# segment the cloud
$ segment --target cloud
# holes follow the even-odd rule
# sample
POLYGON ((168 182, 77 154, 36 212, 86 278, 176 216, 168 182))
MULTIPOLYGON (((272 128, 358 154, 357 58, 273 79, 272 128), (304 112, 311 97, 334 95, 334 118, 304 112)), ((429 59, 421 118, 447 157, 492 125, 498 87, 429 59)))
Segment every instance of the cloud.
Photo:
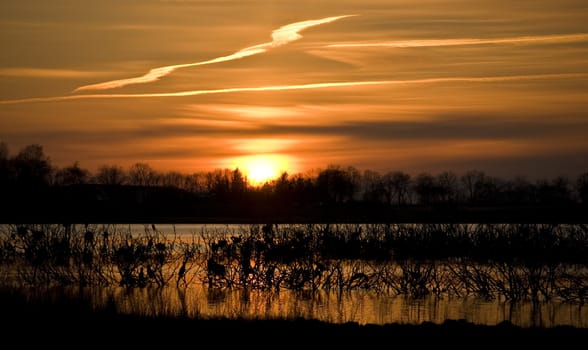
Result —
POLYGON ((20 67, 16 67, 14 68, 0 68, 0 76, 19 77, 49 78, 75 78, 96 76, 100 75, 104 75, 106 73, 87 71, 72 70, 60 69, 38 68, 20 67))
POLYGON ((317 89, 320 88, 358 86, 387 84, 391 82, 387 81, 358 81, 356 82, 339 82, 317 83, 293 85, 278 85, 272 86, 248 87, 201 90, 194 90, 178 92, 151 93, 139 94, 94 94, 74 95, 47 97, 32 98, 13 100, 8 100, 0 101, 0 104, 9 104, 39 102, 51 102, 86 99, 104 99, 127 98, 144 98, 167 97, 183 97, 200 95, 245 92, 284 91, 289 90, 317 89))
POLYGON ((193 90, 177 92, 148 93, 140 94, 91 94, 30 98, 11 100, 6 100, 0 101, 0 104, 15 104, 41 102, 52 102, 87 99, 107 99, 140 98, 182 97, 202 95, 247 92, 264 92, 329 88, 352 87, 386 85, 408 85, 462 82, 479 83, 485 83, 515 81, 528 80, 582 78, 588 77, 588 73, 557 73, 555 74, 517 75, 509 76, 473 77, 454 77, 401 80, 364 81, 334 82, 315 83, 292 85, 280 85, 266 86, 200 90, 193 90))
POLYGON ((522 44, 545 43, 562 43, 571 42, 588 41, 588 34, 583 33, 577 34, 548 35, 540 36, 527 36, 504 38, 485 39, 475 38, 447 39, 416 40, 396 41, 372 42, 355 42, 334 44, 326 45, 326 47, 341 48, 366 47, 379 47, 402 48, 434 47, 449 46, 479 45, 486 44, 522 44))
MULTIPOLYGON (((528 140, 549 139, 565 137, 569 140, 578 136, 576 130, 583 130, 588 124, 582 121, 572 122, 555 122, 551 119, 523 119, 511 118, 510 114, 495 115, 488 113, 473 113, 464 112, 451 115, 442 114, 428 121, 354 121, 324 125, 305 125, 281 126, 279 131, 288 134, 348 136, 356 140, 377 141, 408 141, 427 140, 431 142, 447 140, 518 140, 523 139, 528 140)), ((273 129, 272 125, 259 128, 258 133, 268 133, 273 129)), ((559 144, 560 149, 564 144, 559 144)))
POLYGON ((303 37, 298 33, 310 27, 332 22, 342 18, 349 17, 355 15, 342 15, 313 20, 308 20, 294 23, 283 26, 273 31, 271 35, 273 41, 248 47, 240 50, 232 54, 204 61, 192 63, 166 66, 152 69, 145 75, 138 77, 116 80, 100 83, 82 86, 75 89, 74 92, 89 90, 102 90, 122 87, 127 85, 145 83, 156 81, 165 76, 170 74, 177 69, 196 66, 205 65, 235 60, 266 52, 270 49, 285 45, 303 37))

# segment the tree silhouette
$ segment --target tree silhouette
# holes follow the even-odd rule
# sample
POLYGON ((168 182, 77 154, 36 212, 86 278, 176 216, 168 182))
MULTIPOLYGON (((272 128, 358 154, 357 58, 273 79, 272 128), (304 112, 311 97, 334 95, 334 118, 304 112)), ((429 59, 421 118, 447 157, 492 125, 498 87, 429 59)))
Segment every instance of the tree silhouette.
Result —
POLYGON ((459 188, 458 189, 459 183, 458 176, 451 171, 445 171, 437 175, 437 182, 439 189, 440 200, 445 203, 454 203, 458 202, 459 188))
POLYGON ((426 205, 434 204, 439 201, 440 189, 434 176, 429 173, 420 173, 415 180, 414 186, 414 190, 419 199, 419 203, 426 205))
POLYGON ((334 219, 373 218, 379 219, 412 218, 423 209, 418 206, 435 206, 426 211, 450 204, 456 211, 491 212, 508 220, 546 219, 545 214, 553 220, 585 220, 587 215, 579 204, 588 204, 588 171, 581 174, 573 181, 564 176, 540 179, 533 182, 520 175, 508 180, 487 175, 481 170, 470 170, 458 175, 450 170, 433 175, 424 171, 415 177, 403 171, 390 171, 382 174, 372 170, 361 171, 351 166, 330 165, 325 169, 317 169, 313 172, 292 174, 284 172, 276 179, 261 186, 251 186, 240 169, 218 169, 187 174, 175 171, 159 172, 146 163, 135 163, 126 170, 117 165, 101 165, 94 174, 82 167, 78 161, 62 168, 54 167, 40 144, 27 145, 11 157, 7 143, 0 141, 0 188, 5 196, 0 208, 0 216, 7 218, 34 215, 50 218, 55 214, 66 216, 73 212, 82 217, 91 211, 97 219, 106 212, 120 220, 126 215, 161 215, 168 218, 183 212, 183 217, 232 217, 238 215, 273 218, 326 218, 325 214, 334 219), (521 210, 526 211, 526 217, 519 216, 521 210))
POLYGON ((577 191, 580 201, 584 204, 588 204, 588 172, 586 172, 578 176, 576 183, 576 187, 577 191))
POLYGON ((460 178, 464 186, 466 193, 467 198, 470 203, 474 203, 480 199, 481 193, 484 190, 482 189, 484 182, 486 176, 484 172, 477 170, 470 170, 463 174, 460 178))
POLYGON ((397 200, 397 204, 400 206, 407 204, 409 201, 409 195, 411 183, 411 176, 408 174, 401 171, 395 171, 390 174, 391 178, 391 182, 393 187, 395 196, 397 200))
POLYGON ((48 185, 52 171, 51 163, 49 157, 44 154, 43 146, 36 144, 32 144, 24 147, 19 152, 12 160, 12 165, 15 172, 17 184, 21 186, 25 186, 31 188, 36 188, 42 186, 48 185))
POLYGON ((322 200, 328 203, 340 203, 352 199, 356 190, 355 175, 356 175, 354 169, 350 169, 346 171, 342 169, 337 165, 330 165, 328 168, 320 172, 317 178, 317 190, 318 190, 322 200))
POLYGON ((231 180, 230 184, 231 192, 236 195, 241 195, 245 193, 247 189, 247 181, 245 177, 242 173, 237 167, 231 174, 231 180))
POLYGON ((0 188, 7 186, 11 178, 13 177, 11 173, 11 168, 9 162, 9 152, 8 145, 4 142, 0 140, 0 188))
POLYGON ((153 186, 157 184, 158 177, 156 173, 148 164, 139 162, 132 165, 128 172, 129 180, 130 184, 138 186, 153 186))
POLYGON ((89 171, 80 167, 79 162, 75 161, 73 165, 65 167, 56 171, 54 177, 55 184, 60 185, 78 185, 87 183, 89 176, 89 171))
POLYGON ((364 201, 371 203, 379 203, 385 200, 383 197, 386 197, 384 191, 383 181, 382 177, 378 172, 370 170, 365 170, 363 174, 363 197, 364 201))

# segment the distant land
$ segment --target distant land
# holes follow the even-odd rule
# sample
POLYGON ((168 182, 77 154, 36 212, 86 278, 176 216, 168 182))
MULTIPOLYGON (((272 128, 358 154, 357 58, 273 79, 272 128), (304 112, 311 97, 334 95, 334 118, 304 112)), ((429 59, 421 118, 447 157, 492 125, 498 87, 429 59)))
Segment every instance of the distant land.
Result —
POLYGON ((10 223, 227 223, 378 222, 403 223, 411 222, 564 223, 588 223, 588 172, 569 177, 561 176, 532 181, 522 176, 507 179, 491 176, 480 170, 473 169, 462 173, 447 171, 436 174, 426 172, 411 174, 399 170, 382 173, 370 170, 361 170, 351 166, 330 165, 311 174, 289 174, 285 172, 262 183, 250 183, 246 175, 239 169, 218 169, 188 174, 155 171, 148 163, 137 163, 127 169, 114 165, 105 165, 93 173, 76 163, 65 167, 54 167, 40 144, 33 144, 25 147, 15 155, 9 155, 6 144, 0 142, 4 150, 0 154, 0 222, 10 223))

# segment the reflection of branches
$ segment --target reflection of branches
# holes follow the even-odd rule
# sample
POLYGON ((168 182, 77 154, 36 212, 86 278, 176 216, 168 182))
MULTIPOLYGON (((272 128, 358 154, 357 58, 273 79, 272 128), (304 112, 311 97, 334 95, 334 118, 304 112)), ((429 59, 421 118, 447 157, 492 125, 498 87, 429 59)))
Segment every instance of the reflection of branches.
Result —
POLYGON ((557 297, 567 301, 584 302, 588 296, 586 265, 578 253, 585 251, 586 229, 549 226, 514 228, 508 225, 432 225, 426 228, 415 225, 349 225, 341 224, 275 225, 239 225, 237 229, 221 227, 203 228, 202 232, 179 236, 175 232, 161 232, 153 225, 146 226, 138 233, 123 225, 5 225, 0 232, 1 283, 23 286, 50 286, 59 285, 92 286, 161 287, 173 284, 179 288, 186 288, 195 283, 203 283, 212 288, 242 288, 275 292, 285 289, 311 292, 364 290, 382 294, 417 296, 475 296, 490 299, 526 300, 541 301, 557 297), (530 242, 534 244, 515 261, 512 248, 530 242), (571 241, 574 263, 561 259, 571 241), (454 256, 450 258, 440 252, 451 247, 454 256), (406 254, 420 247, 424 250, 409 258, 406 254), (462 256, 458 254, 464 246, 472 251, 462 256), (490 247, 504 247, 490 256, 490 247), (549 243, 541 243, 545 236, 549 243), (545 251, 552 255, 537 254, 545 251))
POLYGON ((417 260, 411 261, 406 260, 400 263, 400 268, 402 272, 400 283, 400 289, 402 293, 418 297, 422 297, 431 293, 431 284, 435 279, 436 268, 434 264, 427 262, 422 262, 417 260))
POLYGON ((479 297, 486 299, 491 299, 495 297, 495 285, 497 282, 493 276, 494 269, 489 265, 476 263, 468 259, 459 259, 452 264, 448 264, 447 267, 458 283, 453 284, 451 287, 452 292, 459 296, 464 296, 471 293, 479 297))
POLYGON ((588 272, 585 267, 576 268, 570 267, 560 272, 560 278, 558 278, 555 284, 555 291, 557 295, 567 302, 577 302, 581 304, 584 304, 588 298, 588 272))

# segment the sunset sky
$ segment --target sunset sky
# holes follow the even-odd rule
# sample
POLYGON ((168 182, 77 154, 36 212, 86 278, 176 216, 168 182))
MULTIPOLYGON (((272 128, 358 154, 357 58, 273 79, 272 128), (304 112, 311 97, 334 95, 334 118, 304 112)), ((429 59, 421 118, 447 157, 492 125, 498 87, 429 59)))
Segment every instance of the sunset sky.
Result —
POLYGON ((87 0, 25 0, 0 3, 0 138, 13 154, 27 144, 40 143, 56 166, 67 166, 76 161, 93 172, 98 166, 116 164, 126 167, 144 161, 157 170, 189 173, 224 168, 273 168, 297 174, 333 164, 380 171, 402 170, 411 173, 479 169, 496 176, 524 175, 533 178, 564 175, 573 177, 588 170, 588 6, 585 0, 385 0, 272 1, 252 0, 87 0))

